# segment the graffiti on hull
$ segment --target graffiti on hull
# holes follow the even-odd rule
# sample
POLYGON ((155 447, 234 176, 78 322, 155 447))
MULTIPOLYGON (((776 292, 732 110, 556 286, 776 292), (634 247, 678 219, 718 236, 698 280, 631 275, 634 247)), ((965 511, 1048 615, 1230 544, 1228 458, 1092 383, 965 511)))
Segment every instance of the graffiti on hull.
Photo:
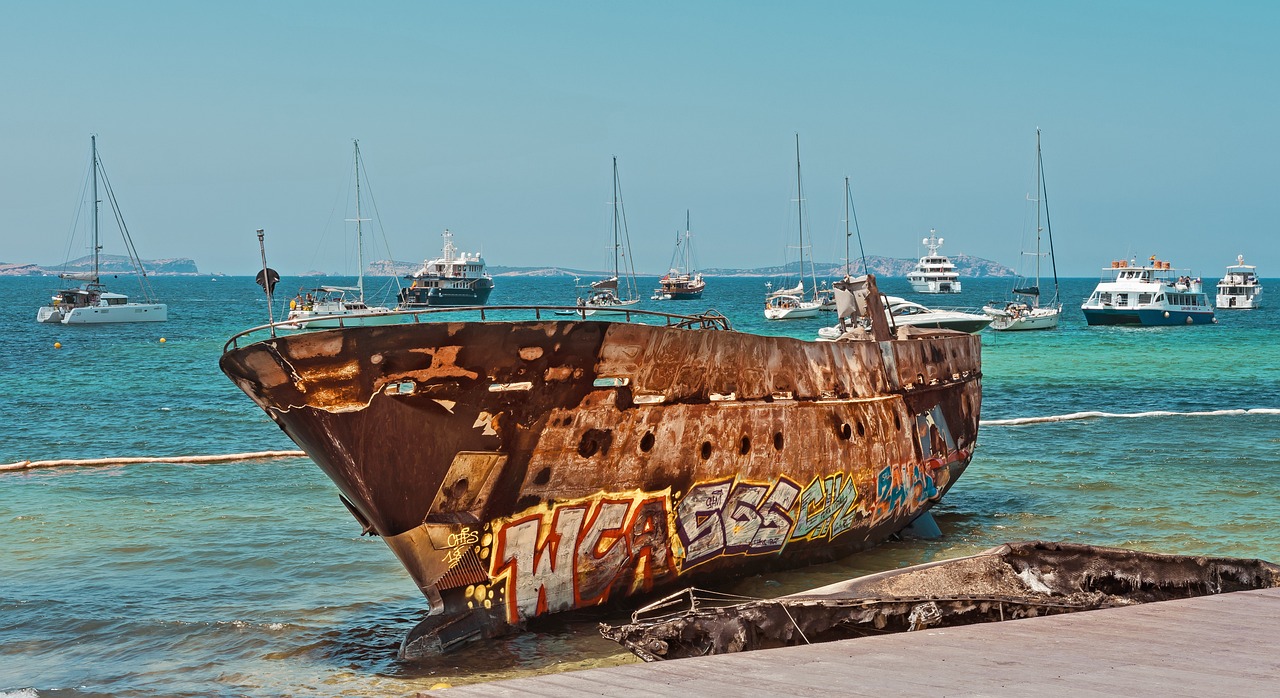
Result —
POLYGON ((616 590, 623 594, 642 593, 653 588, 655 582, 672 573, 669 539, 670 523, 669 490, 655 493, 638 492, 606 495, 537 509, 514 519, 497 522, 490 578, 504 589, 510 623, 524 618, 602 603, 616 590))
POLYGON ((956 447, 939 407, 915 417, 918 458, 913 462, 889 465, 856 481, 854 473, 843 470, 815 477, 805 486, 784 475, 764 483, 732 477, 694 484, 686 493, 673 495, 671 491, 608 493, 552 505, 541 505, 511 518, 494 521, 490 567, 491 584, 504 594, 509 621, 603 603, 611 598, 650 591, 661 582, 718 558, 778 554, 791 543, 828 541, 896 516, 912 515, 945 489, 950 471, 945 465, 968 458, 964 450, 956 447))

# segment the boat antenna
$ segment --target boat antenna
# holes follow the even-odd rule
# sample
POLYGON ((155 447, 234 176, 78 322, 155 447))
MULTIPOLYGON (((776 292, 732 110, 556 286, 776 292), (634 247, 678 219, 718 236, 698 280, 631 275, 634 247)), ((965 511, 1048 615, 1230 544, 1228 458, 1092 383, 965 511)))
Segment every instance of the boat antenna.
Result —
POLYGON ((263 288, 267 298, 270 332, 273 338, 276 334, 273 315, 273 290, 280 277, 276 271, 268 267, 266 262, 264 238, 264 229, 256 229, 260 250, 260 254, 263 267, 256 280, 259 285, 263 288))

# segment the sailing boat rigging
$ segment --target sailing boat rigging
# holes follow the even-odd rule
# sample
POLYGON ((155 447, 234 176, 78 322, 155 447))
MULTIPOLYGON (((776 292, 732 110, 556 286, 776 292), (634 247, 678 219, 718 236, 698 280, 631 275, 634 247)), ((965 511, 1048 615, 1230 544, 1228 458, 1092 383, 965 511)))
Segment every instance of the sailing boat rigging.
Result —
POLYGON ((356 287, 333 286, 323 286, 304 293, 300 292, 289 304, 290 310, 285 322, 288 329, 313 329, 360 325, 380 325, 393 324, 401 320, 392 309, 382 306, 368 306, 365 301, 362 223, 371 220, 362 216, 360 176, 363 166, 358 140, 353 140, 354 147, 355 207, 355 218, 345 220, 356 224, 357 255, 358 273, 356 287))
POLYGON ((678 234, 670 268, 667 274, 660 279, 660 288, 654 291, 653 300, 695 300, 700 299, 706 284, 701 274, 695 271, 692 250, 691 235, 689 221, 689 211, 686 210, 686 227, 682 237, 678 234))
POLYGON ((1032 257, 1033 274, 1019 277, 1012 291, 1014 298, 1001 307, 994 304, 983 307, 983 311, 992 318, 991 329, 999 331, 1013 331, 1057 328, 1063 305, 1060 301, 1056 265, 1053 255, 1052 235, 1048 209, 1047 188, 1045 184, 1040 139, 1041 130, 1036 128, 1036 193, 1034 199, 1036 206, 1035 238, 1035 252, 1022 252, 1023 258, 1032 257), (1046 256, 1051 260, 1054 288, 1052 297, 1046 302, 1041 301, 1041 259, 1046 256), (1041 232, 1046 232, 1049 250, 1046 254, 1041 251, 1041 232))
MULTIPOLYGON (((797 196, 799 232, 799 257, 798 282, 795 287, 770 290, 766 293, 764 315, 767 320, 814 318, 822 307, 822 303, 818 298, 817 284, 811 261, 810 266, 811 282, 814 288, 814 299, 806 300, 803 280, 804 270, 804 224, 803 220, 804 202, 802 186, 799 141, 796 133, 797 196)), ((766 284, 767 288, 771 288, 772 284, 766 284)))
POLYGON ((92 223, 92 270, 87 272, 63 272, 59 278, 86 282, 75 288, 61 290, 52 296, 50 304, 38 308, 36 320, 43 323, 95 324, 167 321, 167 304, 154 302, 146 271, 129 235, 112 188, 101 163, 96 146, 96 135, 91 135, 92 223), (101 282, 99 211, 99 179, 123 237, 130 261, 138 277, 141 290, 146 302, 130 302, 127 295, 109 292, 101 282))
POLYGON ((588 298, 578 298, 578 310, 565 312, 587 316, 603 312, 623 312, 630 306, 637 304, 640 300, 636 283, 622 196, 616 155, 613 162, 612 235, 613 273, 611 277, 590 283, 588 298))

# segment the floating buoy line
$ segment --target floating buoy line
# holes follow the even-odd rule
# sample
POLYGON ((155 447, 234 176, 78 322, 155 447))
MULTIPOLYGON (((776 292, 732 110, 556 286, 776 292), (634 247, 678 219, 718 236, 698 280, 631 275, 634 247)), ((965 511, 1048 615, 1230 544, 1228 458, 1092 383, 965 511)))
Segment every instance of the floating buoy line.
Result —
POLYGON ((283 458, 305 457, 305 452, 298 450, 289 451, 264 451, 228 454, 151 457, 115 457, 88 459, 65 459, 30 461, 22 461, 6 464, 0 464, 0 472, 30 470, 34 469, 60 467, 84 467, 130 465, 158 463, 187 464, 205 464, 283 458))
POLYGON ((980 427, 1007 426, 1018 426, 1095 419, 1127 419, 1165 417, 1193 417, 1216 416, 1261 415, 1280 415, 1280 408, 1255 408, 1253 409, 1228 409, 1205 411, 1180 412, 1174 411, 1152 411, 1132 413, 1113 413, 1097 411, 1088 411, 1052 416, 981 420, 980 427))
MULTIPOLYGON (((153 457, 114 457, 90 459, 67 459, 24 461, 0 465, 0 472, 7 472, 59 467, 83 467, 128 465, 162 463, 183 464, 211 464, 215 463, 307 457, 302 450, 284 451, 264 451, 226 454, 153 457)), ((1155 411, 1132 413, 1114 413, 1091 411, 1050 416, 984 420, 979 423, 981 427, 1019 426, 1093 419, 1120 418, 1138 418, 1194 416, 1279 415, 1280 408, 1255 408, 1251 409, 1229 409, 1191 412, 1155 411)))

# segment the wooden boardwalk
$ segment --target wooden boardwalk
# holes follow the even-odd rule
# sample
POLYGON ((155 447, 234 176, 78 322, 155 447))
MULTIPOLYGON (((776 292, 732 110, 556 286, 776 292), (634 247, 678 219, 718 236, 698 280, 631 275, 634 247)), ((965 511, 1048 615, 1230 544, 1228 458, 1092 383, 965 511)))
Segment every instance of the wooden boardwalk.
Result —
POLYGON ((678 697, 763 695, 780 696, 959 696, 1026 695, 1115 696, 1280 696, 1280 589, 1268 589, 1073 614, 881 636, 806 646, 588 670, 449 688, 433 694, 447 698, 466 696, 674 696, 678 697))

